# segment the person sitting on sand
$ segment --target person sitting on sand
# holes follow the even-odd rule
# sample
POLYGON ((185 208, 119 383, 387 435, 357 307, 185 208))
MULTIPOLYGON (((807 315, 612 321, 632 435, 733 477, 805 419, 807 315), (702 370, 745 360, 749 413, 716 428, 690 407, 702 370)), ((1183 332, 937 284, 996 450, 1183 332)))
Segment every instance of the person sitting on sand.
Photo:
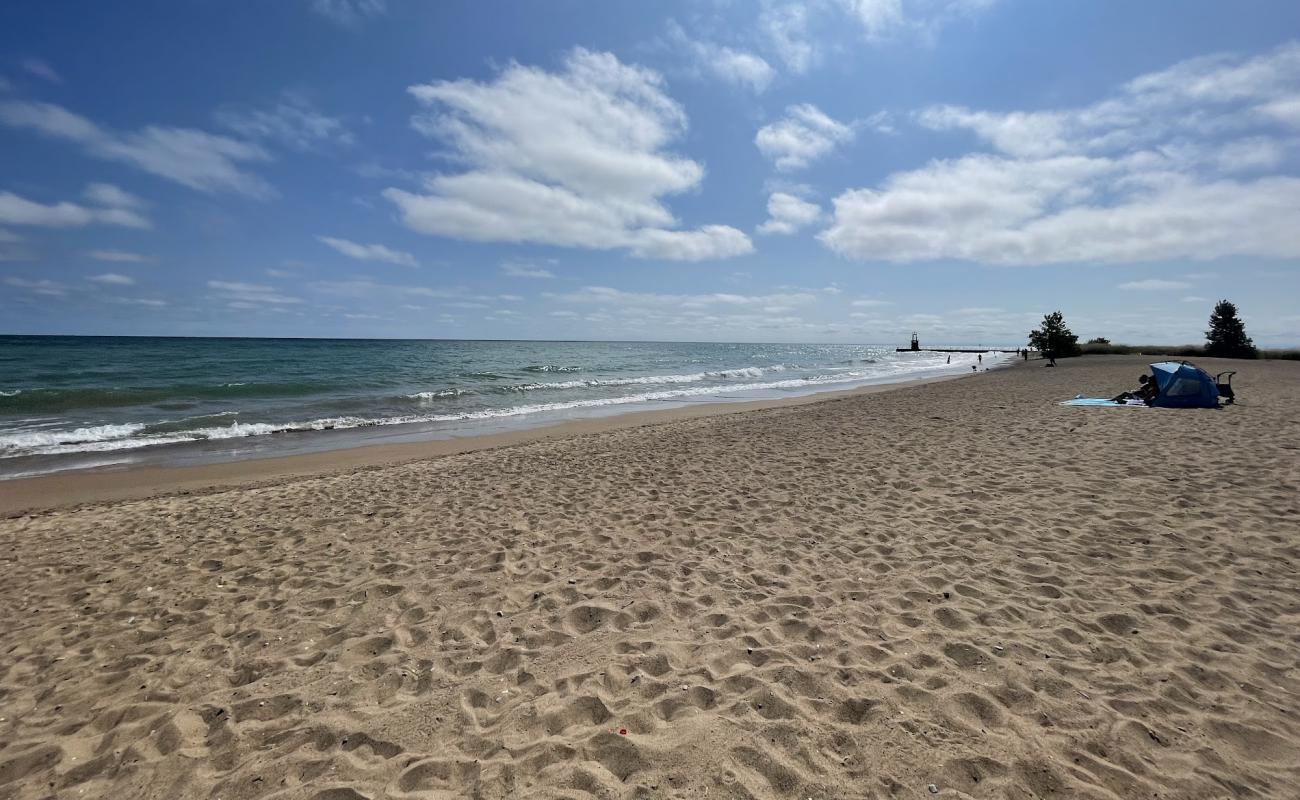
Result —
POLYGON ((1124 392, 1112 399, 1112 402, 1123 403, 1129 400, 1139 400, 1150 406, 1159 392, 1155 380, 1144 373, 1139 378, 1139 389, 1124 392))

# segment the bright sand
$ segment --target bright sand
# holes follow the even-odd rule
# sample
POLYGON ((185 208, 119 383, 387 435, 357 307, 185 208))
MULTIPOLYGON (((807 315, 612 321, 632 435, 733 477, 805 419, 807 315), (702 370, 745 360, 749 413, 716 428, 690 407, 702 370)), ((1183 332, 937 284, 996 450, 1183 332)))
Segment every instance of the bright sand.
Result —
POLYGON ((105 488, 103 475, 0 483, 0 507, 127 496, 127 481, 152 498, 98 502, 0 520, 0 797, 233 798, 864 798, 938 797, 1297 798, 1300 776, 1300 362, 1201 362, 1212 371, 1235 367, 1241 404, 1218 412, 1058 407, 1073 394, 1105 395, 1133 385, 1146 359, 1109 357, 1026 365, 962 379, 790 406, 540 436, 503 447, 380 466, 352 453, 327 454, 334 473, 301 478, 307 462, 235 466, 230 473, 130 473, 105 488), (176 494, 241 479, 241 469, 260 483, 222 491, 176 494))

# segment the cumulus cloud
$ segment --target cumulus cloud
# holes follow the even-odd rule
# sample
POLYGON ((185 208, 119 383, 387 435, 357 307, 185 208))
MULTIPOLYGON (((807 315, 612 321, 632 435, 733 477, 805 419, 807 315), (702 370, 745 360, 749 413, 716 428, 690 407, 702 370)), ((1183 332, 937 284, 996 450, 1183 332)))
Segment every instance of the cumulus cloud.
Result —
POLYGON ((112 207, 93 207, 65 201, 50 205, 41 204, 7 191, 0 191, 0 223, 7 224, 46 227, 82 227, 95 224, 111 225, 134 228, 151 228, 149 220, 130 208, 112 207))
POLYGON ((336 251, 351 258, 368 261, 377 261, 412 267, 419 265, 412 254, 406 252, 393 250, 381 244, 360 244, 344 239, 322 236, 317 236, 318 240, 336 251))
POLYGON ((767 205, 769 219, 758 227, 758 232, 764 234, 791 234, 818 221, 822 215, 821 207, 789 193, 781 192, 774 192, 769 197, 767 205))
POLYGON ((755 137, 755 144, 763 155, 773 161, 778 170, 791 170, 803 168, 828 154, 838 145, 852 140, 855 135, 852 128, 831 118, 811 103, 789 106, 783 119, 760 128, 755 137))
POLYGON ((869 37, 878 37, 903 23, 904 19, 902 0, 841 0, 844 7, 861 25, 869 37))
POLYGON ((687 128, 683 109, 665 93, 661 76, 651 70, 623 64, 611 54, 572 50, 558 73, 512 63, 490 82, 442 81, 410 87, 410 94, 433 111, 412 120, 417 130, 445 142, 468 171, 430 176, 419 193, 389 187, 383 195, 396 205, 406 226, 422 233, 477 241, 524 242, 596 249, 622 249, 643 257, 685 260, 723 258, 751 252, 753 246, 746 235, 729 226, 707 225, 691 231, 677 230, 678 223, 661 198, 696 188, 705 175, 702 165, 664 150, 687 128))
POLYGON ((808 31, 809 8, 805 5, 791 3, 768 7, 759 17, 759 27, 769 45, 790 71, 796 74, 805 73, 820 61, 820 53, 808 31))
POLYGON ((944 27, 958 20, 972 18, 995 5, 998 0, 823 0, 819 2, 774 2, 767 0, 757 22, 758 35, 789 71, 801 75, 825 62, 826 42, 835 40, 841 31, 860 30, 863 37, 873 43, 906 38, 932 44, 944 27))
POLYGON ((972 17, 996 4, 997 0, 840 0, 840 5, 859 23, 868 40, 879 40, 902 33, 909 33, 932 39, 942 27, 960 18, 972 17))
POLYGON ((313 151, 329 145, 347 146, 355 142, 354 136, 341 119, 323 114, 304 98, 291 93, 285 95, 274 107, 261 109, 227 107, 215 113, 219 124, 248 139, 272 141, 299 151, 313 151))
POLYGON ((1300 177, 1277 172, 1294 142, 1279 136, 1268 106, 1300 81, 1300 45, 1291 44, 1252 59, 1218 56, 1194 60, 1132 80, 1110 97, 1087 107, 1036 111, 981 111, 946 105, 924 109, 913 118, 925 128, 966 132, 991 148, 890 175, 878 187, 847 190, 834 199, 833 222, 819 237, 828 248, 847 257, 902 262, 951 258, 1002 264, 1090 262, 1135 262, 1176 258, 1209 259, 1232 255, 1287 258, 1300 257, 1300 177))
POLYGON ((136 282, 134 278, 116 273, 105 273, 103 274, 88 277, 87 280, 98 283, 108 285, 118 285, 125 286, 134 285, 136 282))
POLYGON ((668 27, 668 37, 673 44, 685 52, 697 68, 723 81, 747 88, 757 93, 763 92, 775 77, 775 71, 766 60, 755 54, 703 40, 692 39, 677 22, 670 21, 668 27))
POLYGON ((30 129, 47 136, 80 145, 86 153, 97 158, 128 164, 149 173, 204 192, 229 191, 260 197, 272 194, 269 185, 259 177, 243 170, 240 164, 270 160, 270 156, 258 145, 194 129, 151 126, 136 131, 120 132, 103 128, 86 118, 53 104, 21 101, 0 102, 0 122, 13 128, 30 129))

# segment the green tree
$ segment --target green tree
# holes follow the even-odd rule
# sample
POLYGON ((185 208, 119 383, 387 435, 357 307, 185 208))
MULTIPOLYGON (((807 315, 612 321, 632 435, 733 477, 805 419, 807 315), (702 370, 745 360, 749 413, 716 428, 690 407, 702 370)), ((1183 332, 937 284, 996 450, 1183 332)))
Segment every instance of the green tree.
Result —
POLYGON ((1087 344, 1093 344, 1108 345, 1112 343, 1108 338, 1104 337, 1095 337, 1095 338, 1088 340, 1087 344))
POLYGON ((1059 310, 1045 316, 1040 328, 1029 333, 1029 343, 1031 347, 1059 358, 1079 355, 1081 351, 1077 341, 1078 337, 1070 331, 1064 322, 1062 314, 1059 310))
POLYGON ((1237 309, 1234 303, 1224 299, 1217 303, 1209 319, 1209 329, 1206 333, 1207 343, 1205 350, 1207 356, 1234 358, 1258 358, 1258 352, 1251 338, 1246 335, 1243 322, 1237 315, 1237 309))

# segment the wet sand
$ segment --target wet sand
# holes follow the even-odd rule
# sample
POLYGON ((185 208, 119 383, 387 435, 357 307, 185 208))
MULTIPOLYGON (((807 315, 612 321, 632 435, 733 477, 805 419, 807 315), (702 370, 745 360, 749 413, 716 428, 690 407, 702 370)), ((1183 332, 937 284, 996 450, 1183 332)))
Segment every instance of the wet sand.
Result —
MULTIPOLYGON (((1200 362, 1210 371, 1235 367, 1241 404, 1218 412, 1058 407, 1073 394, 1108 395, 1133 384, 1147 358, 1105 357, 1020 366, 963 379, 783 406, 569 433, 432 458, 332 466, 332 472, 229 475, 233 488, 135 478, 140 500, 83 492, 74 505, 0 519, 0 797, 281 798, 1065 798, 1295 798, 1300 765, 1300 362, 1200 362)), ((60 476, 68 493, 95 476, 60 476)))

